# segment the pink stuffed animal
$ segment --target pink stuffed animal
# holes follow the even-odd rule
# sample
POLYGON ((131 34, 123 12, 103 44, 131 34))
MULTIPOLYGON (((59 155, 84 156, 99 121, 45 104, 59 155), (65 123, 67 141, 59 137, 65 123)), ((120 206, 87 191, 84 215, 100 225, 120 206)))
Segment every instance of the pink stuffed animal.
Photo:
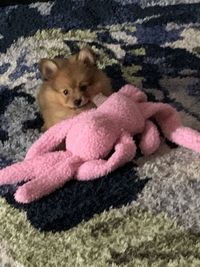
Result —
POLYGON ((94 179, 107 174, 117 168, 132 160, 136 152, 136 147, 132 136, 141 133, 140 147, 143 154, 147 155, 156 151, 160 144, 160 139, 158 130, 155 124, 149 119, 154 118, 157 122, 166 137, 173 142, 195 151, 200 152, 200 134, 196 131, 182 126, 179 115, 174 108, 167 104, 147 102, 147 98, 145 94, 134 87, 130 85, 126 85, 118 92, 113 94, 107 99, 103 99, 99 96, 94 99, 94 103, 100 106, 96 109, 81 114, 72 119, 66 120, 54 126, 41 136, 32 146, 28 152, 23 162, 17 163, 0 170, 0 185, 15 183, 22 181, 27 182, 19 186, 15 194, 16 201, 23 203, 28 203, 49 194, 63 185, 72 178, 83 181, 94 179), (66 151, 57 151, 56 148, 64 141, 66 141, 66 151), (106 158, 114 147, 114 152, 107 160, 106 158))

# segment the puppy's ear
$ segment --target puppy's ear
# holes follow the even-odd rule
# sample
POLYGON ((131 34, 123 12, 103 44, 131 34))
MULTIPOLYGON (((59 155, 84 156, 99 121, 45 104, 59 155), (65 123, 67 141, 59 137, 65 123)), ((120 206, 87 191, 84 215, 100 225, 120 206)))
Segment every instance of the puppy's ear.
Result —
POLYGON ((96 57, 95 53, 91 50, 93 49, 88 48, 84 48, 82 49, 81 49, 77 56, 77 60, 78 60, 82 62, 87 65, 96 65, 96 57))
POLYGON ((56 74, 58 70, 58 66, 53 60, 47 59, 41 59, 39 63, 39 69, 42 76, 42 79, 45 80, 49 80, 53 78, 56 74))

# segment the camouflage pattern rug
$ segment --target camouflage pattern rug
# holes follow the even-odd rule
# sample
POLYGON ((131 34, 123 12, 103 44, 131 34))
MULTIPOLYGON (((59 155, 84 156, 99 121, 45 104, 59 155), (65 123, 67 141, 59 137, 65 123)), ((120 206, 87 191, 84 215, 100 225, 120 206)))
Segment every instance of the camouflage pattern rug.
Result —
MULTIPOLYGON (((99 65, 113 79, 113 89, 118 90, 124 83, 133 83, 146 92, 150 100, 168 102, 179 111, 186 125, 200 131, 200 1, 185 0, 69 0, 54 1, 19 4, 0 6, 0 168, 23 159, 27 149, 40 135, 39 128, 42 123, 35 99, 40 81, 37 63, 40 58, 61 55, 68 55, 76 51, 85 44, 90 45, 100 57, 99 65)), ((172 144, 163 140, 160 149, 152 156, 144 157, 138 152, 135 160, 107 176, 94 181, 86 182, 71 181, 51 195, 33 203, 25 205, 17 204, 12 197, 17 185, 0 187, 0 266, 21 267, 60 266, 91 267, 124 266, 181 267, 200 266, 200 155, 172 144)))

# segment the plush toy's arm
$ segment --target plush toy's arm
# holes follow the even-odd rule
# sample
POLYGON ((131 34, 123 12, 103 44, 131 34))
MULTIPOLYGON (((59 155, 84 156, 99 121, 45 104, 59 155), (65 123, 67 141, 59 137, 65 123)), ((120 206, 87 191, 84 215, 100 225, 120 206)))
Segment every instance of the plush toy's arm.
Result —
POLYGON ((64 139, 66 136, 70 127, 71 127, 73 119, 69 119, 59 123, 52 127, 47 131, 31 146, 26 155, 25 160, 31 159, 37 156, 43 155, 45 153, 53 151, 64 139))
POLYGON ((140 90, 136 87, 132 85, 128 84, 124 86, 119 90, 119 93, 121 93, 131 98, 133 101, 138 102, 145 102, 147 101, 147 97, 145 93, 140 90))
POLYGON ((152 154, 159 148, 160 144, 160 136, 159 131, 157 127, 152 121, 148 120, 147 120, 145 124, 145 128, 141 136, 141 138, 139 146, 140 148, 142 153, 147 156, 148 155, 152 154))
POLYGON ((127 133, 123 133, 119 141, 115 146, 115 151, 111 157, 107 160, 93 160, 85 163, 80 166, 77 172, 77 180, 89 180, 97 178, 107 174, 112 171, 130 161, 133 159, 136 152, 136 147, 134 141, 131 136, 127 133))

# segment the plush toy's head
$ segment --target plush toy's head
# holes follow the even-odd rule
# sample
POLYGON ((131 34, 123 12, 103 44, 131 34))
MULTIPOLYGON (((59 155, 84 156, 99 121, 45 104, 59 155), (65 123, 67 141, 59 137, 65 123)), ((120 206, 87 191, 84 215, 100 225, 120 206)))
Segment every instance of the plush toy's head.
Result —
POLYGON ((87 160, 103 158, 111 151, 116 141, 120 134, 119 129, 115 123, 104 115, 98 114, 93 114, 88 111, 87 116, 81 116, 80 120, 77 120, 76 122, 69 131, 67 137, 67 148, 73 155, 81 157, 83 160, 87 161, 87 160))

